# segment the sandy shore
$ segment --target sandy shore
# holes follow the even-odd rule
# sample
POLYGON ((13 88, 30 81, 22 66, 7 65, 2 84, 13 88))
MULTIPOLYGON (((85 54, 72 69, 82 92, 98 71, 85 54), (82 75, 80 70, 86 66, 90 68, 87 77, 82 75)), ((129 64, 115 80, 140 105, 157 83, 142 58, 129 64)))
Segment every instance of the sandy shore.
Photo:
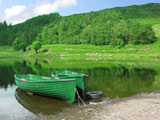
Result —
POLYGON ((64 112, 57 115, 51 116, 40 116, 38 117, 42 120, 160 120, 160 91, 154 91, 156 92, 148 93, 141 93, 131 97, 120 99, 116 99, 108 102, 104 104, 96 105, 89 105, 89 108, 79 107, 76 106, 71 109, 68 109, 64 110, 64 112))
POLYGON ((123 99, 121 101, 111 104, 103 106, 101 110, 100 109, 96 112, 94 112, 90 119, 93 120, 160 120, 160 93, 158 90, 157 92, 149 93, 151 94, 143 93, 139 94, 135 96, 129 98, 123 99))

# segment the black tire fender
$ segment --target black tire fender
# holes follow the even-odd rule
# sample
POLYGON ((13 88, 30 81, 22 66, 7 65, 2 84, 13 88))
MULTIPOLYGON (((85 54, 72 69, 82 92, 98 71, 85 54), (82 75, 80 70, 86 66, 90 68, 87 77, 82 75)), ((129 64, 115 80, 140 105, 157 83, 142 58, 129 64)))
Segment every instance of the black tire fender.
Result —
POLYGON ((87 92, 86 95, 90 98, 94 99, 98 99, 103 97, 103 92, 99 91, 90 91, 92 92, 87 92))

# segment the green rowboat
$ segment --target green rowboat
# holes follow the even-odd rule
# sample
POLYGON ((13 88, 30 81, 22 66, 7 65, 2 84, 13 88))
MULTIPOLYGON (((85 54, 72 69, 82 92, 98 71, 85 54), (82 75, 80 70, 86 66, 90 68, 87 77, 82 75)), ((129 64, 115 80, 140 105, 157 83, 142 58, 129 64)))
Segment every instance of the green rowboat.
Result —
POLYGON ((52 71, 51 76, 53 77, 57 77, 61 79, 67 79, 71 78, 69 79, 73 78, 76 79, 76 87, 77 87, 82 90, 86 89, 85 88, 84 81, 86 81, 88 77, 89 76, 84 74, 73 72, 68 70, 58 71, 54 70, 56 71, 52 71))
POLYGON ((15 74, 14 76, 16 84, 18 87, 25 91, 40 95, 53 97, 56 98, 64 100, 70 103, 74 102, 75 98, 75 92, 76 84, 76 80, 72 78, 66 79, 62 79, 50 77, 44 77, 36 75, 29 74, 25 75, 21 75, 15 74))

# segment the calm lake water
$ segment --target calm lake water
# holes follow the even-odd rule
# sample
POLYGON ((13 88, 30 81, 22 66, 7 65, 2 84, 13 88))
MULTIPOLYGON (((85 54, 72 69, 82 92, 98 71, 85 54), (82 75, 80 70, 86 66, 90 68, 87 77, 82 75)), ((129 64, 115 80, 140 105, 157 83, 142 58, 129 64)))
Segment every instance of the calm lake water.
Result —
POLYGON ((160 63, 151 61, 149 62, 126 61, 106 60, 82 60, 74 59, 76 60, 64 59, 32 59, 10 58, 0 58, 0 119, 9 120, 30 120, 31 118, 35 118, 37 114, 41 113, 45 115, 53 115, 63 111, 66 108, 72 108, 73 104, 66 103, 66 102, 54 99, 29 94, 17 88, 14 81, 14 73, 21 74, 27 74, 29 73, 46 76, 50 76, 51 70, 65 70, 65 69, 86 74, 89 75, 88 81, 85 83, 87 87, 86 91, 93 91, 97 90, 99 91, 103 91, 105 97, 112 99, 117 97, 119 98, 131 96, 137 93, 142 92, 150 92, 155 90, 160 89, 160 63))

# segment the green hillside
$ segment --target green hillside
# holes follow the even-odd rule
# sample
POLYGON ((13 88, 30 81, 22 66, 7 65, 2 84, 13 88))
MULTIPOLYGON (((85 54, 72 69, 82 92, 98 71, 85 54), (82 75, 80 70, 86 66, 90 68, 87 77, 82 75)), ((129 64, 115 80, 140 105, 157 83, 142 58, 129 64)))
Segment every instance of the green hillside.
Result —
POLYGON ((160 13, 159 15, 160 8, 160 4, 158 3, 148 3, 150 4, 140 5, 136 5, 125 7, 119 7, 111 9, 111 10, 115 10, 121 12, 124 16, 126 19, 137 19, 137 18, 139 19, 146 18, 144 19, 149 18, 160 18, 160 13))
POLYGON ((26 22, 15 25, 7 25, 6 22, 0 23, 0 46, 10 46, 14 45, 15 48, 19 48, 16 50, 25 49, 29 46, 31 48, 38 43, 42 45, 49 44, 80 44, 103 45, 117 45, 121 47, 127 44, 148 44, 153 43, 157 40, 156 36, 158 37, 157 33, 155 34, 154 30, 158 32, 160 21, 160 13, 159 15, 160 8, 160 4, 151 3, 144 5, 136 5, 125 7, 118 7, 109 9, 105 9, 100 11, 85 13, 78 14, 67 16, 61 16, 57 13, 54 13, 47 15, 38 16, 34 18, 27 20, 26 22))

